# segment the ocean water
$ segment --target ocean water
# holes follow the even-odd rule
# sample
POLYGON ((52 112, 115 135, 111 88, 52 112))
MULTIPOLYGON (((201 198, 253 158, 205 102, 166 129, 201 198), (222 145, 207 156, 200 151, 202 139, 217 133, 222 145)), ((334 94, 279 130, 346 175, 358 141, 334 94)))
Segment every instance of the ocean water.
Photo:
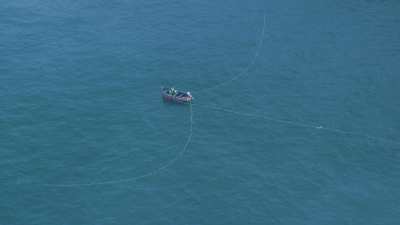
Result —
POLYGON ((257 1, 146 0, 129 1, 16 0, 0 2, 0 225, 107 224, 241 225, 248 224, 326 225, 341 224, 363 225, 368 224, 391 225, 400 224, 400 2, 395 0, 315 1, 257 1), (174 86, 179 89, 191 91, 195 98, 192 105, 178 105, 162 103, 159 86, 174 86))

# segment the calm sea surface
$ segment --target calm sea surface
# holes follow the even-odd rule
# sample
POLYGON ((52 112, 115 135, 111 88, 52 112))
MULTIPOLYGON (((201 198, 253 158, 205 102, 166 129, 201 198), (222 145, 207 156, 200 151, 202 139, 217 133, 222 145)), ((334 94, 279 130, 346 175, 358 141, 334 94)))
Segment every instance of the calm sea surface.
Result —
POLYGON ((316 225, 400 225, 400 2, 396 0, 311 1, 267 0, 246 1, 160 0, 77 1, 69 0, 0 0, 0 225, 67 225, 78 224, 155 225, 162 224, 185 225, 240 225, 255 224, 316 225), (160 86, 171 86, 191 92, 195 98, 193 104, 184 106, 162 103, 160 96, 160 86))

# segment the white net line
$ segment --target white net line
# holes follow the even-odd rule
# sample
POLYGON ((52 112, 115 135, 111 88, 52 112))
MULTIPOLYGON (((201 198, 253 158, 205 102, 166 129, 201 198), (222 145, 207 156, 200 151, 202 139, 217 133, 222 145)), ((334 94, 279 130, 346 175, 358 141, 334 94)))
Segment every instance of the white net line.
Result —
POLYGON ((127 178, 110 180, 97 182, 77 183, 55 184, 46 183, 48 184, 41 184, 44 186, 56 187, 61 188, 78 187, 91 186, 110 185, 114 184, 132 182, 148 177, 152 176, 166 169, 171 166, 181 157, 185 154, 192 139, 193 131, 193 113, 192 106, 190 103, 189 128, 189 134, 185 143, 181 151, 172 159, 163 165, 152 171, 141 175, 127 178))

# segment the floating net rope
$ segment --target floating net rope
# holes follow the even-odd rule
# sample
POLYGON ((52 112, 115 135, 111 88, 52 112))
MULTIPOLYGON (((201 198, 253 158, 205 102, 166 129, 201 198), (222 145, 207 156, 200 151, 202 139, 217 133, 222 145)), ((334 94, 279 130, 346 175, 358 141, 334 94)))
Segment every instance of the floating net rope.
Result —
POLYGON ((223 86, 240 78, 248 75, 250 70, 254 65, 259 55, 260 51, 261 47, 262 48, 264 40, 266 23, 266 16, 264 13, 263 21, 263 25, 261 31, 259 40, 256 46, 256 48, 253 56, 250 62, 245 69, 240 72, 229 79, 219 83, 215 85, 201 90, 195 91, 196 93, 207 92, 213 89, 223 86))
POLYGON ((181 150, 175 157, 156 169, 150 172, 137 176, 125 178, 118 179, 114 179, 103 181, 96 182, 78 183, 53 184, 47 183, 49 184, 41 184, 45 186, 46 186, 62 188, 77 187, 92 186, 109 185, 121 183, 132 182, 137 181, 144 178, 152 176, 166 169, 171 166, 181 157, 185 154, 192 139, 193 129, 193 113, 192 106, 190 103, 189 108, 190 113, 189 116, 189 133, 187 137, 186 141, 182 149, 181 150))
POLYGON ((374 136, 366 134, 348 131, 340 129, 335 128, 331 128, 316 124, 310 123, 277 118, 266 115, 253 114, 251 113, 237 111, 217 106, 198 104, 197 103, 196 107, 201 107, 209 109, 214 110, 225 112, 242 116, 248 117, 259 118, 265 120, 288 125, 306 128, 314 129, 329 132, 346 135, 350 135, 362 137, 372 140, 384 142, 394 144, 400 145, 400 141, 390 139, 381 137, 374 136))
MULTIPOLYGON (((300 127, 317 129, 318 130, 347 135, 350 135, 362 137, 372 140, 395 144, 400 144, 400 141, 389 139, 387 138, 374 136, 335 128, 326 127, 321 125, 317 125, 310 123, 280 119, 268 116, 263 115, 259 115, 248 113, 236 111, 216 106, 207 105, 202 103, 200 104, 195 104, 199 107, 203 107, 235 114, 243 116, 260 118, 271 121, 300 127)), ((210 87, 197 91, 196 93, 206 92, 210 93, 208 91, 225 85, 238 79, 245 76, 248 76, 251 69, 255 64, 256 60, 259 56, 260 52, 264 42, 266 22, 266 16, 264 13, 263 21, 263 25, 261 31, 259 40, 254 54, 250 62, 246 68, 242 71, 235 75, 231 78, 227 80, 210 87)))
MULTIPOLYGON (((63 188, 74 187, 93 186, 104 185, 109 185, 121 183, 132 182, 148 177, 155 175, 161 171, 166 169, 175 163, 178 159, 184 155, 187 150, 192 138, 193 132, 193 113, 192 104, 190 104, 190 121, 189 134, 185 143, 181 151, 172 159, 163 165, 152 171, 142 175, 120 179, 116 179, 97 182, 77 183, 55 184, 42 184, 47 186, 63 188)), ((254 65, 259 55, 260 50, 263 44, 265 33, 266 19, 266 15, 264 15, 263 20, 263 25, 261 31, 259 40, 254 54, 250 62, 246 68, 242 71, 228 80, 222 82, 218 84, 208 88, 197 91, 196 93, 207 91, 220 87, 238 79, 241 77, 248 75, 249 71, 254 65)))

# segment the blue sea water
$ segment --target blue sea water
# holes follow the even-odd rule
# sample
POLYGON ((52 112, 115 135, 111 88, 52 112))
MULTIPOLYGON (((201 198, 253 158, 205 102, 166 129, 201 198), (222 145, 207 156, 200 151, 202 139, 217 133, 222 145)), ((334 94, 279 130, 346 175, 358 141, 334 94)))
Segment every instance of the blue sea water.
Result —
POLYGON ((0 2, 0 225, 107 224, 217 224, 294 224, 299 225, 368 224, 391 225, 400 224, 400 49, 400 2, 395 0, 315 1, 260 1, 143 0, 131 1, 14 0, 0 2), (195 98, 194 104, 184 106, 162 103, 160 96, 160 87, 170 85, 192 92, 195 98))

